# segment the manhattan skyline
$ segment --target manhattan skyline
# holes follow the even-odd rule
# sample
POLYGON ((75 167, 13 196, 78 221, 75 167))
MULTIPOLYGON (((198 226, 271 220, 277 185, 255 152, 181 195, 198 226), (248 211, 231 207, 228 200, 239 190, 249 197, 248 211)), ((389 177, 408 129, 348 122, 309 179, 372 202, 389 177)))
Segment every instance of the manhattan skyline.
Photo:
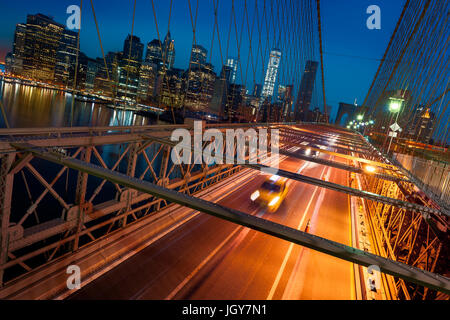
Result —
MULTIPOLYGON (((352 104, 356 98, 359 105, 361 104, 368 89, 402 8, 404 1, 377 1, 377 5, 381 7, 381 30, 368 30, 365 25, 368 15, 365 11, 370 1, 347 1, 341 4, 337 4, 331 1, 323 1, 322 12, 322 26, 323 30, 325 87, 327 94, 327 105, 332 106, 331 119, 334 119, 339 102, 344 101, 352 104)), ((6 3, 1 4, 9 13, 3 20, 4 26, 0 32, 0 61, 4 61, 5 54, 10 51, 14 33, 15 24, 24 21, 27 13, 41 13, 51 15, 57 22, 64 23, 68 16, 65 9, 73 3, 66 1, 48 1, 44 4, 30 1, 20 1, 22 5, 6 3)), ((122 51, 123 41, 131 30, 132 6, 123 7, 116 1, 109 2, 95 1, 94 5, 96 10, 105 51, 122 51)), ((176 58, 174 68, 188 69, 192 40, 192 30, 187 3, 174 1, 170 31, 175 43, 176 58)), ((213 4, 207 1, 199 1, 196 34, 196 43, 206 46, 208 53, 208 60, 215 66, 214 71, 219 74, 222 63, 216 39, 212 52, 210 49, 212 33, 211 26, 214 25, 213 4)), ((137 1, 135 24, 133 34, 141 38, 142 43, 146 43, 158 38, 156 30, 151 3, 137 1)), ((88 2, 82 10, 82 27, 80 39, 80 50, 91 57, 101 57, 94 21, 88 2)), ((158 16, 159 37, 162 42, 167 31, 169 11, 168 4, 155 3, 155 9, 158 16)), ((219 31, 222 35, 222 48, 226 42, 226 27, 230 13, 230 4, 224 2, 219 4, 220 15, 218 19, 219 31)), ((237 83, 243 83, 241 77, 246 73, 245 69, 248 52, 246 46, 242 46, 240 66, 237 71, 237 83)), ((228 56, 238 57, 238 51, 235 44, 229 46, 228 56)), ((247 71, 247 89, 251 90, 253 83, 251 71, 247 71)), ((242 9, 239 3, 235 3, 236 21, 240 21, 239 13, 242 9)), ((232 31, 230 43, 237 42, 232 31)), ((261 66, 257 78, 263 79, 261 66)), ((191 1, 193 14, 195 12, 195 1, 191 1)), ((298 89, 300 78, 299 76, 294 91, 298 89)), ((249 17, 253 3, 249 1, 249 17)), ((289 84, 290 80, 286 79, 282 85, 289 84)), ((257 80, 258 84, 263 80, 257 80)))

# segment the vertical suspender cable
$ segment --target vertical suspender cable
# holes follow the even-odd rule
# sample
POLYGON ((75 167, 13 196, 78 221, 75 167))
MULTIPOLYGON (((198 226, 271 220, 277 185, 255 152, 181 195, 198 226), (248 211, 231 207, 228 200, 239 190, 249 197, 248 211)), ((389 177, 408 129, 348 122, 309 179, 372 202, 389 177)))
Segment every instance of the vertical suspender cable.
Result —
POLYGON ((325 120, 328 124, 329 120, 327 119, 329 118, 327 110, 326 100, 325 93, 324 71, 323 64, 323 59, 322 40, 321 25, 320 4, 320 0, 316 0, 317 6, 318 27, 319 36, 320 54, 321 66, 322 86, 323 96, 324 112, 325 120))

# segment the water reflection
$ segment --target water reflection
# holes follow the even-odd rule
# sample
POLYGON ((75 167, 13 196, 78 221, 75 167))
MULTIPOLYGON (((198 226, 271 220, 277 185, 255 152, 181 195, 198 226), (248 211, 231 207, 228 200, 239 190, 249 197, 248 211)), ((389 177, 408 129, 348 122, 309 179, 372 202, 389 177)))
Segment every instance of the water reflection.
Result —
MULTIPOLYGON (((135 114, 130 111, 115 110, 102 104, 96 104, 89 102, 83 102, 75 100, 72 114, 72 94, 60 91, 23 85, 15 83, 8 83, 0 80, 0 98, 5 108, 10 127, 22 128, 31 127, 54 127, 81 126, 106 126, 129 125, 140 125, 153 124, 152 120, 135 114)), ((3 117, 0 117, 0 127, 6 127, 3 117)))
MULTIPOLYGON (((75 100, 72 114, 72 94, 60 91, 0 81, 0 99, 3 103, 9 124, 11 128, 51 127, 67 127, 71 125, 76 126, 106 126, 129 125, 141 125, 154 124, 153 120, 137 115, 130 111, 115 110, 103 104, 97 104, 75 100)), ((27 202, 23 197, 29 190, 32 199, 36 199, 43 191, 44 187, 25 169, 23 173, 28 179, 29 189, 25 186, 23 176, 16 174, 14 180, 12 207, 13 207, 12 220, 17 222, 32 203, 31 198, 27 202)), ((63 195, 67 203, 75 203, 75 188, 79 172, 75 170, 69 170, 55 183, 54 188, 57 192, 63 195)), ((108 168, 112 168, 126 148, 126 144, 98 145, 97 149, 108 168)), ((57 201, 51 196, 47 196, 39 205, 39 211, 45 212, 40 216, 41 223, 61 216, 61 208, 57 201)), ((52 181, 62 167, 38 158, 34 158, 32 164, 39 172, 45 180, 52 181)), ((106 183, 99 194, 94 198, 94 203, 100 203, 114 198, 116 191, 113 184, 106 183)), ((95 189, 101 183, 101 179, 89 175, 87 194, 92 195, 95 189)), ((139 159, 136 166, 136 173, 141 174, 146 168, 145 159, 139 159)), ((116 170, 125 174, 127 167, 127 158, 125 157, 116 170)), ((28 219, 24 224, 25 228, 33 225, 34 219, 28 219)), ((0 112, 0 127, 5 128, 6 124, 0 112)), ((93 155, 91 159, 93 164, 101 166, 101 164, 93 155)), ((145 176, 145 180, 151 180, 150 171, 145 176)), ((151 147, 149 153, 156 152, 156 147, 151 147)), ((160 170, 156 165, 155 170, 160 170)), ((74 148, 68 151, 73 152, 74 148)))

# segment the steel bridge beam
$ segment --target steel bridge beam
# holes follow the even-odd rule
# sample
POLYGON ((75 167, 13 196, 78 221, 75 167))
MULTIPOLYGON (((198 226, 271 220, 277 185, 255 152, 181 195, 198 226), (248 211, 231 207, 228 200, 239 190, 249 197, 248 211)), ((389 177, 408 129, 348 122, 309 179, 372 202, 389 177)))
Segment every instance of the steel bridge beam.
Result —
POLYGON ((284 130, 280 132, 280 137, 295 139, 295 140, 303 142, 304 141, 323 146, 327 147, 332 148, 339 152, 355 152, 366 153, 371 151, 369 150, 364 149, 347 148, 340 146, 336 144, 330 145, 328 140, 324 139, 320 139, 312 138, 298 134, 287 132, 290 130, 282 129, 284 130))
POLYGON ((366 146, 358 141, 354 139, 338 137, 334 137, 331 135, 327 133, 320 133, 314 132, 303 127, 296 127, 294 128, 290 128, 288 129, 296 132, 296 133, 309 136, 313 138, 324 139, 324 137, 327 138, 335 138, 338 143, 342 143, 344 145, 350 145, 360 147, 364 149, 366 146))
MULTIPOLYGON (((343 164, 335 161, 327 160, 309 156, 299 154, 292 152, 280 150, 279 153, 303 160, 317 163, 329 166, 348 171, 356 173, 374 176, 381 179, 397 182, 401 181, 404 182, 409 182, 409 180, 400 177, 387 174, 377 173, 368 173, 361 168, 356 167, 343 164)), ((308 146, 304 146, 295 142, 287 141, 283 138, 282 143, 298 147, 302 149, 309 149, 314 150, 319 152, 323 152, 323 149, 319 149, 312 147, 308 146)), ((345 156, 352 157, 356 162, 360 158, 349 155, 345 156)), ((357 152, 354 150, 347 150, 351 152, 357 152)))
MULTIPOLYGON (((45 128, 22 128, 0 129, 0 152, 15 152, 16 150, 11 147, 10 143, 19 142, 28 143, 35 146, 46 147, 71 147, 91 145, 100 145, 128 143, 142 141, 142 134, 149 134, 160 137, 169 137, 175 129, 183 128, 189 130, 193 130, 192 126, 186 125, 147 125, 147 126, 79 127, 45 128)), ((292 125, 296 123, 256 123, 250 124, 240 123, 232 124, 205 124, 205 129, 212 128, 223 130, 230 128, 256 128, 260 127, 269 128, 276 128, 281 125, 292 125)))
POLYGON ((324 165, 347 171, 356 173, 375 177, 381 179, 396 182, 409 182, 408 180, 393 176, 385 174, 373 173, 368 173, 364 170, 353 166, 347 165, 334 161, 317 158, 299 154, 290 151, 284 150, 279 150, 279 154, 288 156, 294 158, 324 165))
MULTIPOLYGON (((426 196, 434 201, 441 209, 445 214, 446 216, 450 216, 450 207, 445 203, 438 198, 434 196, 423 187, 423 183, 420 181, 406 169, 395 159, 389 159, 387 155, 383 153, 383 156, 391 162, 396 164, 400 171, 423 192, 424 192, 426 196)), ((372 149, 381 154, 382 154, 380 150, 374 146, 372 145, 362 137, 361 137, 372 149)))
POLYGON ((316 144, 322 144, 319 142, 326 142, 330 139, 335 139, 336 144, 342 145, 340 146, 333 146, 334 148, 338 148, 347 151, 355 151, 355 150, 356 149, 343 148, 346 147, 359 148, 356 151, 371 152, 373 151, 371 149, 358 144, 350 143, 339 141, 339 139, 334 137, 321 137, 323 136, 318 137, 314 135, 308 134, 310 133, 301 132, 298 130, 293 129, 290 127, 282 127, 287 135, 295 135, 300 138, 311 141, 320 141, 316 144))
MULTIPOLYGON (((336 191, 341 192, 355 196, 364 198, 409 210, 413 210, 418 212, 440 214, 439 210, 388 197, 383 196, 373 193, 356 189, 315 178, 287 171, 281 169, 273 168, 260 164, 243 163, 238 165, 265 172, 277 172, 277 175, 302 182, 330 189, 336 191)), ((172 141, 146 135, 146 138, 160 143, 172 146, 178 145, 176 146, 193 151, 192 146, 182 145, 172 141)), ((16 146, 27 151, 28 148, 32 148, 33 146, 26 147, 18 144, 16 146)), ((227 158, 231 163, 236 163, 235 158, 227 158)), ((353 160, 355 158, 350 156, 353 160)))
POLYGON ((220 218, 276 237, 344 260, 364 266, 378 266, 382 272, 450 295, 450 279, 446 277, 378 256, 352 247, 307 233, 235 210, 172 190, 113 171, 75 159, 68 158, 60 154, 52 153, 29 145, 17 144, 17 148, 26 150, 43 159, 66 166, 73 169, 143 192, 220 218))

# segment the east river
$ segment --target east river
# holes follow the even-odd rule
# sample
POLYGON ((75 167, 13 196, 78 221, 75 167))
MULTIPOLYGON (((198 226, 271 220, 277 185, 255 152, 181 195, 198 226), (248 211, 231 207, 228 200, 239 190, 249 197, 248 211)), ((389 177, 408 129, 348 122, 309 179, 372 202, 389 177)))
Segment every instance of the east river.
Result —
MULTIPOLYGON (((10 83, 0 80, 0 98, 4 106, 10 128, 53 127, 90 126, 142 125, 151 124, 154 120, 137 115, 130 111, 117 111, 108 107, 104 104, 97 104, 75 100, 72 108, 72 99, 74 99, 72 94, 61 91, 24 85, 16 83, 10 83)), ((0 116, 0 127, 5 128, 6 124, 2 116, 0 116)))

